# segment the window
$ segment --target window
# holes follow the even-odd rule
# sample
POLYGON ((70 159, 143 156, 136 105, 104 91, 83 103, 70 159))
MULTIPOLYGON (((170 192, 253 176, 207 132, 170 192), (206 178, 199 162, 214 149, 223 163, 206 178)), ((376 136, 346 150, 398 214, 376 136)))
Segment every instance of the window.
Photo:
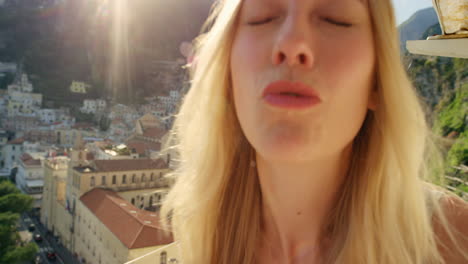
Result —
POLYGON ((143 172, 142 177, 142 182, 146 182, 146 176, 143 172))
POLYGON ((154 181, 154 173, 151 173, 150 177, 150 181, 154 181))
POLYGON ((164 252, 161 252, 160 257, 160 263, 163 264, 167 264, 167 255, 166 251, 162 251, 164 252))
POLYGON ((113 175, 112 180, 112 184, 116 184, 116 175, 113 175))
POLYGON ((126 184, 126 175, 124 174, 122 178, 122 184, 126 184))
POLYGON ((135 183, 136 181, 136 176, 134 173, 132 176, 132 183, 135 183))
POLYGON ((102 181, 101 185, 106 185, 106 180, 105 176, 102 176, 102 181))
POLYGON ((131 201, 132 204, 135 205, 135 198, 132 198, 131 201))
POLYGON ((94 187, 95 185, 95 177, 93 176, 92 175, 90 183, 90 187, 94 187))

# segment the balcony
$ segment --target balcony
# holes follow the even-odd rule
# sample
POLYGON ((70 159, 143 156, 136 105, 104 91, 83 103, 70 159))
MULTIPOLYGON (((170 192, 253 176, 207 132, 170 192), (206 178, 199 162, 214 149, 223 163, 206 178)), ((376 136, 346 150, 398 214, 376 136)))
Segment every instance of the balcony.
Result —
POLYGON ((433 5, 438 17, 439 23, 441 27, 442 35, 430 37, 426 40, 407 41, 406 45, 409 52, 415 54, 434 56, 452 57, 461 58, 468 58, 468 31, 466 30, 468 26, 468 5, 466 5, 466 1, 442 0, 433 0, 433 5))
POLYGON ((419 40, 407 41, 407 48, 410 53, 423 55, 436 56, 450 57, 463 58, 468 58, 468 35, 460 35, 466 38, 444 38, 423 40, 419 40))

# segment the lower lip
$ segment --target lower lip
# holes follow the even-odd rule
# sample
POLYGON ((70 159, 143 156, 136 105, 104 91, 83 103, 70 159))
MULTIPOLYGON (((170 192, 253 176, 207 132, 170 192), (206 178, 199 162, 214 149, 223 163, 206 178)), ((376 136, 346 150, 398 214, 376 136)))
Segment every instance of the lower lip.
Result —
POLYGON ((288 109, 304 109, 312 107, 320 103, 320 99, 318 97, 308 96, 300 96, 298 97, 289 95, 277 94, 268 94, 264 96, 264 100, 269 104, 275 107, 283 108, 288 109))

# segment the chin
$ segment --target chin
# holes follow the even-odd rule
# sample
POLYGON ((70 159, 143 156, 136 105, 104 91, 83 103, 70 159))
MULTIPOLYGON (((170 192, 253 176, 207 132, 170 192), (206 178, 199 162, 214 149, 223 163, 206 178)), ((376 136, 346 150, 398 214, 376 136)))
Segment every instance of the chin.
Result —
POLYGON ((308 142, 307 144, 302 140, 292 140, 278 139, 271 141, 267 142, 263 142, 257 145, 253 144, 256 151, 263 159, 270 161, 291 163, 303 161, 313 159, 314 153, 314 149, 318 149, 316 145, 312 144, 312 142, 308 142))

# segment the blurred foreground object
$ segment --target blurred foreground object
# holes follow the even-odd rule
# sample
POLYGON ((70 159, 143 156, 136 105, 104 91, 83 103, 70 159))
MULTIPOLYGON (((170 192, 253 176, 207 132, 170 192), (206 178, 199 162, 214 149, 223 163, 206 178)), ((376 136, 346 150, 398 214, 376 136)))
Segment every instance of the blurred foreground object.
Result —
POLYGON ((437 14, 443 35, 430 36, 425 40, 417 40, 407 41, 406 46, 410 53, 423 55, 449 57, 464 58, 468 58, 468 0, 433 0, 433 5, 437 14))
MULTIPOLYGON (((459 38, 468 37, 468 0, 433 0, 433 5, 438 16, 438 17, 442 32, 442 38, 459 38)), ((433 39, 434 37, 430 37, 429 39, 433 39)), ((434 36, 435 38, 440 37, 438 36, 434 36)))

